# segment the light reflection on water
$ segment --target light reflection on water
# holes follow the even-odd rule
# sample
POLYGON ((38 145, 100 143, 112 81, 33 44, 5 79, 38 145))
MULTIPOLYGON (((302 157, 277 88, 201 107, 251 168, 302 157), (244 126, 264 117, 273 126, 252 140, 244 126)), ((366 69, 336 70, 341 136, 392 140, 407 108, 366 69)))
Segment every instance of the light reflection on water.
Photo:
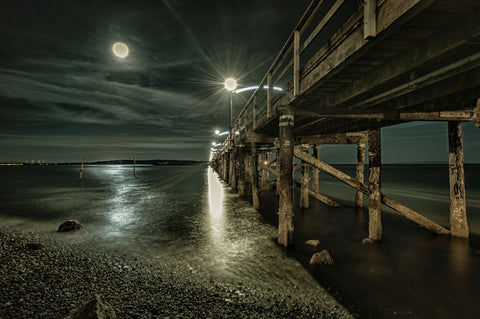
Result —
MULTIPOLYGON (((78 167, 35 167, 1 168, 0 179, 0 222, 13 220, 24 229, 47 232, 66 240, 73 239, 87 246, 105 246, 126 253, 165 260, 181 265, 188 265, 189 269, 203 277, 221 281, 241 282, 246 285, 287 292, 295 285, 300 290, 318 292, 310 275, 275 245, 276 229, 263 221, 256 211, 221 182, 215 172, 204 167, 169 167, 137 166, 137 178, 133 177, 132 166, 86 166, 83 183, 78 185, 78 167), (64 236, 55 233, 56 227, 66 219, 77 219, 85 225, 85 229, 77 233, 64 236)), ((478 293, 479 278, 475 271, 478 267, 479 248, 472 249, 467 242, 443 240, 417 229, 413 223, 385 214, 385 240, 381 245, 370 247, 360 244, 367 230, 368 216, 363 210, 354 211, 350 206, 332 210, 312 200, 310 209, 296 211, 295 229, 299 245, 296 249, 304 249, 306 264, 313 250, 300 244, 309 239, 321 239, 322 247, 330 250, 338 265, 318 275, 326 279, 325 286, 330 286, 337 281, 345 287, 342 295, 357 292, 351 297, 352 303, 365 293, 364 305, 378 297, 385 310, 377 318, 397 310, 393 302, 397 297, 406 298, 413 285, 424 296, 422 302, 431 305, 440 299, 445 317, 453 312, 446 301, 433 295, 431 291, 445 291, 442 282, 452 282, 448 289, 455 291, 468 306, 478 293), (375 291, 385 291, 384 296, 375 296, 375 291)), ((448 222, 448 202, 440 199, 448 196, 448 176, 441 175, 443 168, 413 168, 397 169, 386 167, 384 189, 406 205, 432 215, 435 220, 448 222), (429 183, 428 193, 412 196, 411 192, 424 188, 424 183, 429 183), (433 177, 420 175, 418 170, 433 177), (411 174, 407 180, 405 173, 411 174)), ((480 233, 479 198, 478 167, 468 169, 467 203, 472 235, 480 233)), ((322 176, 321 182, 322 192, 342 202, 352 203, 353 191, 322 176)), ((268 215, 276 221, 274 204, 266 210, 268 215)), ((277 199, 274 193, 271 198, 275 204, 277 199)))

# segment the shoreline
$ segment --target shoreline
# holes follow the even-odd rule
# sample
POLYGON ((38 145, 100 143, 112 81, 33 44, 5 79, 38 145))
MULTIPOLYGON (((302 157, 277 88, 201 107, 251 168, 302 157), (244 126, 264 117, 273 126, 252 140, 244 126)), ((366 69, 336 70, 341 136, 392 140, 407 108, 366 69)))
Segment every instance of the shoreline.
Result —
POLYGON ((96 295, 101 295, 108 305, 112 306, 118 318, 218 318, 350 318, 354 317, 327 293, 309 298, 292 287, 292 294, 281 294, 276 292, 243 286, 239 283, 235 288, 229 284, 206 279, 192 272, 178 261, 151 260, 145 257, 122 254, 108 249, 100 248, 91 249, 40 233, 25 232, 8 226, 0 226, 0 318, 64 318, 73 310, 94 299, 96 295))

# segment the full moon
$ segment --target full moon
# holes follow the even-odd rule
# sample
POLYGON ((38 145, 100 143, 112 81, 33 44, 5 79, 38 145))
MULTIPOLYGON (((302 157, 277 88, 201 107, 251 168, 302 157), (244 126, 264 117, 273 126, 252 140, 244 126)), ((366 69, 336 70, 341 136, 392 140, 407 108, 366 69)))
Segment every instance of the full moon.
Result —
POLYGON ((121 42, 118 42, 113 45, 112 50, 115 55, 116 56, 123 59, 124 58, 128 56, 129 52, 128 46, 125 44, 121 42))

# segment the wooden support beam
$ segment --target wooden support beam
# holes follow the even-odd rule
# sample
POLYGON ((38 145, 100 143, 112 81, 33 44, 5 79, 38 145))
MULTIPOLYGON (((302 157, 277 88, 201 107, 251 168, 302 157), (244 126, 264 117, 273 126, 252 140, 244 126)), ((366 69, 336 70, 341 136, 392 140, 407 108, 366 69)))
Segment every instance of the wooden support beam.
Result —
POLYGON ((282 115, 279 119, 279 133, 280 147, 278 155, 279 171, 279 210, 278 243, 286 247, 293 243, 293 232, 294 228, 293 221, 293 179, 292 174, 294 142, 293 135, 294 119, 294 115, 282 115))
POLYGON ((245 195, 250 193, 251 191, 251 177, 252 173, 251 166, 251 156, 253 155, 245 150, 244 161, 244 193, 245 195))
POLYGON ((296 164, 293 168, 293 172, 294 172, 302 167, 302 165, 303 164, 300 163, 296 164))
MULTIPOLYGON (((312 178, 312 189, 314 192, 319 193, 319 170, 315 166, 311 166, 313 167, 312 178)), ((313 154, 312 156, 317 159, 319 158, 319 152, 320 146, 318 145, 314 145, 313 148, 313 154)))
MULTIPOLYGON (((302 160, 301 165, 302 169, 301 174, 301 183, 300 204, 300 208, 308 208, 309 206, 309 164, 302 160)), ((300 149, 304 152, 308 153, 309 149, 309 144, 302 144, 300 149)))
POLYGON ((405 217, 433 232, 443 235, 449 235, 450 231, 436 223, 416 212, 394 200, 382 194, 381 199, 383 204, 393 209, 405 217))
POLYGON ((327 134, 306 136, 302 136, 298 137, 301 142, 302 143, 315 144, 319 145, 332 144, 366 144, 368 139, 366 133, 362 132, 354 132, 352 133, 347 133, 327 134))
MULTIPOLYGON (((359 190, 364 194, 368 196, 369 194, 369 190, 368 186, 361 182, 338 170, 332 166, 317 159, 297 149, 294 149, 294 155, 299 158, 309 163, 313 166, 318 168, 321 171, 329 175, 354 188, 359 190)), ((382 194, 381 199, 383 204, 393 209, 403 216, 436 233, 441 234, 448 234, 451 232, 438 224, 419 214, 388 197, 382 194)))
POLYGON ((224 162, 223 170, 223 178, 226 183, 228 183, 229 176, 228 171, 229 173, 229 153, 225 153, 224 155, 223 153, 223 164, 224 162))
POLYGON ((369 232, 368 239, 378 242, 382 240, 381 200, 381 130, 379 129, 369 130, 368 137, 369 135, 369 232))
POLYGON ((364 39, 370 39, 376 36, 376 4, 377 0, 364 0, 364 39))
POLYGON ((262 155, 262 160, 260 164, 260 167, 262 170, 262 187, 266 185, 268 183, 269 179, 269 174, 268 170, 261 168, 261 165, 267 165, 269 162, 269 153, 267 152, 263 152, 262 155))
POLYGON ((318 114, 317 116, 321 118, 332 118, 355 119, 383 119, 387 120, 410 121, 471 121, 475 120, 475 112, 469 111, 442 111, 440 112, 412 112, 394 113, 396 112, 388 113, 377 113, 345 114, 318 114))
POLYGON ((342 205, 329 198, 326 196, 314 191, 310 189, 308 191, 309 195, 326 204, 332 207, 341 207, 342 205))
POLYGON ((237 157, 237 190, 238 194, 240 197, 244 197, 245 195, 245 154, 246 156, 245 151, 244 149, 239 149, 237 157))
POLYGON ((317 168, 321 171, 329 175, 338 179, 344 183, 354 188, 361 190, 363 193, 368 195, 369 191, 367 186, 356 179, 342 172, 330 165, 313 157, 298 149, 294 148, 294 156, 304 161, 317 168))
POLYGON ((259 194, 258 187, 258 155, 256 145, 255 143, 252 143, 251 148, 251 160, 252 172, 251 176, 252 194, 252 201, 254 209, 259 210, 260 208, 259 194))
POLYGON ((229 177, 230 187, 234 190, 236 190, 237 186, 236 179, 236 150, 235 148, 230 152, 230 156, 229 163, 230 161, 229 168, 230 168, 229 173, 229 177))
POLYGON ((277 177, 278 177, 279 174, 278 169, 276 170, 271 167, 268 165, 266 165, 262 163, 259 164, 260 169, 261 169, 268 172, 269 173, 277 177))
MULTIPOLYGON (((322 202, 332 207, 341 207, 342 205, 337 202, 324 195, 314 191, 312 189, 308 189, 308 195, 309 195, 322 202)), ((301 188, 302 186, 302 184, 296 181, 294 181, 294 186, 301 188)))
POLYGON ((300 35, 300 31, 295 29, 294 34, 294 52, 293 50, 294 58, 293 72, 294 88, 294 97, 299 96, 300 92, 300 35))
POLYGON ((268 73, 267 78, 267 83, 268 87, 267 94, 267 118, 269 118, 273 116, 272 99, 272 86, 273 88, 272 81, 272 73, 268 73))
MULTIPOLYGON (((364 183, 364 176, 365 154, 365 144, 358 144, 357 147, 357 153, 356 174, 356 179, 362 183, 364 183)), ((363 193, 357 189, 355 195, 355 207, 359 208, 363 207, 363 193)))
POLYGON ((464 163, 462 133, 462 122, 448 122, 449 153, 450 200, 450 227, 452 236, 465 238, 469 237, 469 230, 467 221, 466 210, 465 185, 464 163))

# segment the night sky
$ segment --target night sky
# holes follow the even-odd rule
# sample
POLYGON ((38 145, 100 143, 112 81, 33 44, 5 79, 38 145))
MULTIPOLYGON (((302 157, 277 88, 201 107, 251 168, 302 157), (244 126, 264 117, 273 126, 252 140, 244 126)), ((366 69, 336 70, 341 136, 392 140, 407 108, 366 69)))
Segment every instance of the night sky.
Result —
MULTIPOLYGON (((224 79, 233 75, 242 87, 258 84, 309 3, 309 0, 282 1, 268 0, 215 1, 207 0, 107 1, 4 1, 0 5, 0 161, 44 160, 50 162, 79 161, 83 155, 87 161, 118 159, 176 159, 207 160, 215 129, 228 130, 228 94, 223 87, 224 79), (117 40, 127 44, 130 51, 128 58, 120 59, 113 54, 111 47, 117 40)), ((383 129, 383 162, 448 161, 446 123, 409 123, 399 127, 383 129)), ((480 129, 469 123, 464 125, 465 161, 480 163, 480 129)), ((355 152, 351 146, 325 146, 320 153, 327 162, 355 162, 355 152)), ((234 95, 234 114, 242 108, 250 93, 234 95)))

